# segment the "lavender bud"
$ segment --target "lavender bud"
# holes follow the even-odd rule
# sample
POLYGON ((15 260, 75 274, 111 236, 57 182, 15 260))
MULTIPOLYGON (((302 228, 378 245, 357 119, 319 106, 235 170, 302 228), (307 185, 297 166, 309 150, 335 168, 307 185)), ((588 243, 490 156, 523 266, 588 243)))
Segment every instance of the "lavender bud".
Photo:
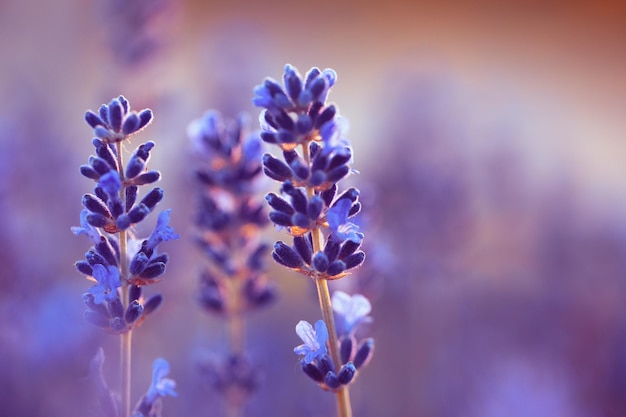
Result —
POLYGON ((144 271, 150 260, 143 252, 138 252, 132 259, 129 266, 129 272, 133 275, 139 275, 144 271))
POLYGON ((150 209, 145 204, 141 203, 131 209, 128 213, 128 217, 131 223, 137 223, 144 219, 150 212, 150 209))
POLYGON ((322 383, 324 380, 324 375, 314 363, 308 363, 308 364, 303 361, 301 363, 303 372, 308 376, 314 381, 318 383, 322 383))
POLYGON ((294 247, 300 256, 306 264, 311 264, 313 249, 311 244, 308 238, 303 236, 298 236, 293 238, 294 247))
POLYGON ((102 236, 99 241, 95 246, 96 251, 105 259, 108 265, 117 266, 118 261, 113 249, 108 239, 102 236))
POLYGON ((265 198, 269 205, 274 209, 280 212, 287 213, 285 214, 292 215, 294 212, 294 210, 290 203, 285 200, 274 193, 268 193, 265 198))
POLYGON ((342 363, 347 363, 351 359, 355 352, 356 341, 353 336, 343 336, 340 341, 340 355, 342 363))
POLYGON ((326 206, 329 207, 331 204, 335 196, 337 189, 337 185, 333 183, 330 187, 321 193, 320 195, 324 201, 326 206))
POLYGON ((138 187, 134 185, 132 185, 127 187, 125 192, 126 194, 126 205, 125 209, 126 212, 130 211, 136 200, 138 187))
POLYGON ((347 176, 350 171, 350 169, 347 165, 343 165, 332 169, 326 173, 326 180, 330 182, 336 183, 337 182, 346 176, 347 176))
POLYGON ((127 179, 131 179, 137 177, 144 169, 146 165, 146 161, 140 158, 136 157, 132 157, 128 162, 125 173, 127 179))
POLYGON ((129 285, 129 290, 128 299, 129 303, 134 301, 138 301, 140 299, 142 291, 140 286, 135 285, 131 285, 130 287, 129 285))
POLYGON ((135 322, 139 318, 140 318, 143 312, 143 307, 137 300, 133 300, 129 305, 124 316, 125 323, 131 324, 135 322))
POLYGON ((119 133, 121 129, 123 116, 123 109, 121 104, 118 99, 114 99, 109 103, 108 110, 108 116, 110 124, 114 132, 119 133))
POLYGON ((111 148, 105 143, 94 137, 94 142, 97 142, 96 151, 97 155, 108 163, 108 164, 113 170, 117 170, 118 166, 116 156, 113 152, 111 148))
POLYGON ((87 214, 86 219, 87 223, 95 227, 97 227, 101 228, 105 226, 109 223, 107 218, 102 215, 98 213, 95 213, 91 212, 87 214))
POLYGON ((154 187, 149 193, 145 195, 143 199, 141 200, 140 205, 144 205, 151 210, 163 199, 164 193, 162 189, 158 187, 154 187))
POLYGON ((326 107, 318 116, 315 121, 315 128, 318 129, 324 124, 334 118, 336 114, 336 107, 333 105, 329 105, 331 106, 326 107))
POLYGON ((104 126, 105 124, 103 120, 96 114, 90 110, 85 113, 85 120, 92 128, 96 128, 98 126, 104 126))
POLYGON ((164 297, 160 294, 156 294, 152 296, 144 303, 144 309, 143 311, 145 315, 150 314, 156 310, 162 303, 164 297))
POLYGON ((292 218, 291 216, 286 214, 282 212, 275 211, 269 213, 269 217, 271 221, 275 224, 279 226, 283 226, 287 227, 293 225, 292 218))
POLYGON ((111 218, 112 216, 109 210, 103 201, 91 194, 85 194, 82 199, 83 206, 93 213, 97 213, 105 217, 111 218))
POLYGON ((371 337, 362 341, 359 345, 353 361, 355 367, 358 369, 367 364, 373 355, 374 349, 374 341, 371 337))
POLYGON ((91 156, 89 159, 89 163, 94 170, 101 176, 107 173, 113 169, 108 163, 107 161, 99 157, 95 156, 91 156))
POLYGON ((126 135, 129 135, 133 133, 137 130, 140 123, 139 117, 134 113, 131 113, 126 117, 123 123, 122 128, 122 133, 126 135))
POLYGON ((157 263, 152 263, 147 266, 139 275, 143 278, 148 279, 152 279, 157 277, 164 273, 166 268, 166 264, 162 262, 155 262, 157 263))
POLYGON ((312 265, 317 271, 321 272, 325 272, 327 269, 329 265, 329 261, 327 255, 323 252, 319 251, 313 256, 312 261, 312 265))
POLYGON ((351 361, 342 366, 337 376, 339 381, 342 385, 346 385, 350 383, 353 379, 356 374, 356 367, 351 361))
POLYGON ((334 261, 337 257, 338 253, 339 253, 340 243, 331 237, 332 238, 328 239, 326 243, 324 248, 324 252, 327 256, 329 261, 330 262, 334 261))
POLYGON ((345 271, 346 270, 346 266, 344 262, 340 260, 336 260, 331 263, 330 264, 326 272, 329 276, 335 276, 345 271))
POLYGON ((276 158, 269 154, 264 154, 262 162, 263 162, 264 172, 270 177, 279 181, 284 181, 288 179, 293 175, 291 169, 282 161, 276 158))
POLYGON ((362 264, 365 258, 365 253, 361 251, 359 251, 349 255, 343 259, 343 261, 346 265, 346 269, 351 269, 356 267, 362 264))
POLYGON ((140 175, 133 179, 133 184, 138 185, 143 185, 153 183, 159 180, 161 175, 159 171, 149 171, 140 175))
POLYGON ((297 252, 283 242, 279 241, 274 244, 274 250, 272 254, 273 258, 279 263, 287 267, 292 268, 296 268, 301 267, 303 263, 302 259, 297 252))
POLYGON ((335 389, 339 387, 341 384, 336 374, 332 371, 328 371, 325 376, 324 381, 327 386, 331 389, 335 389))
POLYGON ((138 113, 139 121, 140 119, 139 124, 136 130, 134 131, 138 131, 142 129, 146 126, 152 121, 153 115, 151 110, 149 109, 145 109, 138 113))
POLYGON ((81 174, 82 175, 90 179, 96 180, 96 181, 100 178, 101 174, 98 173, 92 166, 88 165, 81 165, 79 169, 81 174))
POLYGON ((343 259, 349 255, 353 253, 361 246, 361 242, 355 242, 352 240, 347 240, 342 244, 338 257, 339 259, 343 259))
POLYGON ((334 363, 331 358, 328 354, 324 354, 318 361, 318 366, 320 370, 323 374, 325 374, 330 371, 334 371, 334 363))
POLYGON ((80 272, 85 275, 91 276, 93 274, 93 270, 91 266, 87 261, 83 260, 79 261, 78 260, 75 264, 76 269, 80 272))

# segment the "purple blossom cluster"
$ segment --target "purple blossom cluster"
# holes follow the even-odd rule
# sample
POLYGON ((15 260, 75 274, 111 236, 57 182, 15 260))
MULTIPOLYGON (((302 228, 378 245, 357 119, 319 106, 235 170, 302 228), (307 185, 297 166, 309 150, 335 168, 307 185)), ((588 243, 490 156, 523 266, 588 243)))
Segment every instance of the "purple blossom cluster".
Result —
MULTIPOLYGON (((295 349, 295 353, 304 356, 301 362, 304 373, 325 389, 338 390, 352 382, 359 368, 369 361, 373 352, 373 340, 369 339, 357 345, 352 332, 361 318, 359 314, 367 309, 361 308, 356 315, 348 306, 352 303, 341 299, 332 305, 343 320, 344 333, 336 333, 326 281, 341 279, 363 263, 365 255, 360 249, 364 236, 350 219, 360 211, 359 190, 351 187, 340 193, 338 182, 352 173, 352 148, 344 137, 345 125, 335 105, 326 103, 327 96, 337 77, 333 70, 312 68, 303 78, 292 65, 286 65, 283 78, 284 87, 270 77, 256 88, 253 103, 263 109, 260 118, 262 130, 261 139, 267 143, 279 146, 282 151, 282 158, 269 154, 263 155, 263 171, 270 178, 281 184, 279 193, 270 193, 265 197, 272 210, 268 216, 275 225, 286 230, 292 237, 292 244, 281 241, 275 242, 272 256, 277 263, 312 278, 318 287, 324 320, 320 320, 313 326, 305 321, 300 321, 295 330, 305 343, 295 349)), ((361 297, 357 303, 364 304, 361 297)))
MULTIPOLYGON (((163 190, 157 187, 152 188, 142 198, 138 197, 139 186, 150 184, 160 180, 160 172, 147 169, 150 153, 155 144, 150 142, 139 145, 130 157, 127 164, 123 167, 122 144, 152 121, 152 113, 148 108, 138 113, 130 110, 129 103, 122 95, 107 104, 102 105, 97 113, 88 110, 84 118, 93 129, 95 153, 80 169, 82 175, 96 182, 94 192, 83 196, 82 201, 84 207, 80 217, 80 227, 72 227, 73 234, 87 236, 94 245, 86 253, 84 259, 75 263, 76 268, 95 284, 82 296, 87 308, 85 315, 86 320, 112 334, 127 334, 139 325, 162 304, 163 298, 159 293, 145 298, 141 287, 156 283, 165 271, 168 260, 167 254, 158 252, 158 244, 179 237, 169 225, 170 210, 160 211, 154 230, 147 238, 137 238, 133 232, 133 226, 145 220, 163 198, 163 190)), ((155 362, 153 384, 135 410, 133 416, 158 416, 157 412, 153 410, 159 398, 165 395, 175 395, 173 381, 163 379, 170 367, 163 358, 155 362)), ((124 411, 119 409, 114 396, 110 394, 100 396, 100 412, 109 417, 123 415, 124 411)), ((99 353, 94 360, 102 366, 103 353, 99 353)), ((103 381, 100 385, 103 392, 109 392, 103 381)))

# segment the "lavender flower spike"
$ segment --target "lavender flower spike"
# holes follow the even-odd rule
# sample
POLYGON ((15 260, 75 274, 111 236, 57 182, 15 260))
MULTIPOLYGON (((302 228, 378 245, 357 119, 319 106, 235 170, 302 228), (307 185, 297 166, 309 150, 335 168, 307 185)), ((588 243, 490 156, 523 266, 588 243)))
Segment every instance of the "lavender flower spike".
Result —
POLYGON ((295 347, 293 352, 299 355, 305 355, 304 359, 304 363, 308 364, 319 358, 323 357, 327 352, 326 343, 329 336, 325 322, 322 320, 318 320, 315 324, 315 329, 308 321, 301 320, 296 326, 296 332, 305 344, 295 347))
POLYGON ((345 333, 350 334, 359 324, 364 323, 371 322, 371 317, 367 315, 371 312, 371 304, 367 298, 360 294, 355 294, 351 296, 344 292, 340 291, 334 291, 332 298, 332 306, 335 313, 339 316, 340 320, 343 324, 345 333))

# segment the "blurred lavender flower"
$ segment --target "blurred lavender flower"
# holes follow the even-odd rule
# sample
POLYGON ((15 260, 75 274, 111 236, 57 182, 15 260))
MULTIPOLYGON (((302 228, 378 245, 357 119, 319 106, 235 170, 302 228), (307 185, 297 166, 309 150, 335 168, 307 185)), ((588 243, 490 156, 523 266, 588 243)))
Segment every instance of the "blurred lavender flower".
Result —
POLYGON ((352 333, 359 324, 372 322, 372 318, 368 315, 371 311, 371 304, 367 298, 360 294, 355 294, 351 296, 341 291, 334 291, 332 298, 332 303, 333 309, 339 319, 338 323, 342 325, 342 329, 338 326, 338 331, 348 334, 352 333))
POLYGON ((172 396, 176 398, 177 394, 175 390, 176 386, 176 382, 170 378, 166 378, 170 371, 169 363, 164 358, 157 358, 153 363, 153 371, 151 384, 146 393, 139 402, 134 410, 133 417, 161 417, 161 408, 160 399, 166 396, 172 396))
POLYGON ((107 40, 113 55, 119 63, 128 66, 134 66, 144 62, 157 51, 160 45, 159 32, 156 27, 156 20, 159 15, 163 15, 166 8, 173 6, 169 0, 101 0, 103 22, 108 31, 107 40))
POLYGON ((200 187, 198 208, 195 222, 197 229, 195 241, 210 262, 201 275, 199 302, 207 312, 222 315, 229 328, 229 355, 220 363, 200 364, 202 375, 226 398, 227 406, 233 410, 241 408, 246 399, 258 385, 260 371, 246 358, 244 342, 244 319, 246 314, 272 304, 276 299, 276 286, 265 277, 265 261, 269 246, 260 240, 261 229, 267 224, 267 218, 262 204, 258 201, 255 183, 261 173, 261 143, 258 134, 248 134, 248 117, 242 113, 236 120, 225 120, 218 111, 210 110, 189 125, 188 132, 195 154, 199 159, 195 176, 200 187))
POLYGON ((91 361, 89 367, 89 374, 88 379, 95 388, 97 400, 97 404, 92 411, 97 417, 119 417, 119 407, 120 409, 119 399, 107 386, 103 373, 103 366, 105 358, 103 349, 100 347, 91 361))

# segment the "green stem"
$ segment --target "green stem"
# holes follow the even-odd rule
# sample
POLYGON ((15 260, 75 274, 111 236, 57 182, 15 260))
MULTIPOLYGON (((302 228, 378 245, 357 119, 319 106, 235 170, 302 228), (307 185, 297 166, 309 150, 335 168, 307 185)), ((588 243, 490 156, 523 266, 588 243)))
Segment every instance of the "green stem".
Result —
MULTIPOLYGON (((322 317, 327 327, 329 335, 329 345, 330 355, 336 367, 340 365, 341 361, 339 351, 339 344, 335 325, 327 279, 322 276, 315 276, 314 278, 318 294, 322 317)), ((348 387, 344 385, 335 391, 338 407, 339 417, 352 417, 352 413, 348 387)), ((323 246, 323 236, 318 225, 311 230, 313 249, 313 253, 321 251, 323 246)), ((308 142, 302 145, 304 160, 310 165, 310 156, 308 142)), ((306 187, 309 199, 315 194, 315 190, 311 187, 306 187)), ((339 371, 335 368, 335 372, 339 371)))
MULTIPOLYGON (((121 334, 120 353, 121 378, 122 416, 127 417, 131 417, 131 374, 132 330, 126 332, 121 334)), ((125 230, 121 230, 119 234, 120 262, 121 294, 122 303, 125 312, 129 303, 129 278, 127 252, 127 234, 125 230)), ((122 141, 117 142, 117 160, 119 173, 122 184, 125 182, 124 174, 122 152, 122 141)), ((125 186, 123 185, 119 195, 125 206, 125 186)))

